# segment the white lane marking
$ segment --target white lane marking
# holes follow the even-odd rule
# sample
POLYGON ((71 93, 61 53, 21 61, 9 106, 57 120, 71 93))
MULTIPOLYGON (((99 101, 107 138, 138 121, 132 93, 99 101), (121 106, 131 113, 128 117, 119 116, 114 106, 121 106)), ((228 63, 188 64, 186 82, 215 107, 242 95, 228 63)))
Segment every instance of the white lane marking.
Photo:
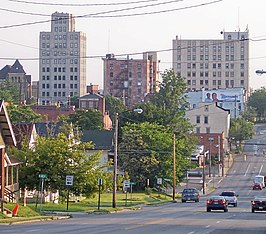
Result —
POLYGON ((206 225, 208 226, 204 226, 207 228, 211 227, 211 225, 206 225))
POLYGON ((220 221, 215 222, 218 223, 220 223, 220 221))
POLYGON ((223 178, 219 180, 218 183, 218 184, 222 182, 223 178))
POLYGON ((262 164, 259 171, 259 173, 260 175, 263 167, 263 166, 262 164))
POLYGON ((187 234, 192 234, 196 232, 192 231, 187 234))
POLYGON ((247 173, 249 169, 250 165, 251 164, 249 164, 245 172, 244 176, 247 176, 247 173))

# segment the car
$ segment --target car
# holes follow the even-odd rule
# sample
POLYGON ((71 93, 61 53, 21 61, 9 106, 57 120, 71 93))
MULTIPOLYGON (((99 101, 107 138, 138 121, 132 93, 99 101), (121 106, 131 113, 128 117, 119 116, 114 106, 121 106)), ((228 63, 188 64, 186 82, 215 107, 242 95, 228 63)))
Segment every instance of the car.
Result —
POLYGON ((229 206, 230 205, 234 205, 232 206, 237 207, 238 203, 238 198, 237 200, 238 195, 234 192, 236 191, 224 191, 219 195, 222 196, 227 200, 229 206))
POLYGON ((195 188, 185 188, 182 192, 182 199, 181 197, 182 203, 189 201, 199 202, 200 198, 199 191, 195 188))
POLYGON ((211 198, 207 199, 206 208, 207 212, 211 212, 211 210, 223 210, 224 212, 228 212, 228 204, 226 200, 223 196, 212 196, 211 198))
POLYGON ((262 190, 262 184, 260 183, 253 183, 253 190, 259 190, 257 189, 262 190))
POLYGON ((251 202, 251 210, 253 214, 256 211, 266 211, 266 197, 258 197, 254 198, 251 202))

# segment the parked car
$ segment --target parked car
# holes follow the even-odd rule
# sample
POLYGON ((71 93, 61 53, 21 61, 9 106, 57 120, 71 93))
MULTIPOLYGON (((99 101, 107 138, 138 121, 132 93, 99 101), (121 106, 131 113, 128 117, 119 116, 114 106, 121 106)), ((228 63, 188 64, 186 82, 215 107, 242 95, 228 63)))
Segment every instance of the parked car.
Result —
POLYGON ((222 196, 227 200, 228 205, 234 205, 232 206, 237 207, 238 201, 237 197, 239 196, 233 191, 224 191, 219 195, 222 196))
POLYGON ((189 201, 192 201, 199 202, 200 198, 199 191, 195 188, 185 188, 182 193, 182 203, 189 201))
POLYGON ((251 210, 253 214, 256 211, 266 211, 266 197, 256 197, 255 199, 251 201, 251 210))
POLYGON ((257 189, 262 190, 262 184, 260 183, 253 183, 253 190, 259 190, 257 189))
POLYGON ((224 212, 228 212, 228 204, 226 200, 223 196, 212 196, 212 197, 208 199, 206 204, 207 212, 210 212, 212 210, 223 210, 224 212))

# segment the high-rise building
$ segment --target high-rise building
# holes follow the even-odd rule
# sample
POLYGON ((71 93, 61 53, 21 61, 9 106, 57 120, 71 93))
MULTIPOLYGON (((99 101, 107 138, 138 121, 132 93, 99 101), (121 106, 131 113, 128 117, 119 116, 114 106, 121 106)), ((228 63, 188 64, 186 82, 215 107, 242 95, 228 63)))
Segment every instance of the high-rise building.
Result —
POLYGON ((52 15, 51 20, 51 32, 40 32, 39 47, 39 104, 44 105, 50 105, 56 103, 67 104, 71 97, 79 97, 86 94, 86 36, 84 32, 75 32, 75 19, 71 14, 54 12, 52 15))
POLYGON ((179 39, 178 36, 173 41, 173 66, 174 70, 178 76, 185 77, 186 79, 188 91, 193 91, 202 89, 209 90, 225 88, 244 88, 245 92, 245 95, 248 95, 250 90, 249 83, 249 34, 248 29, 243 32, 238 31, 234 32, 221 32, 223 39, 219 40, 207 39, 209 40, 189 40, 179 39))
POLYGON ((150 94, 153 94, 156 90, 158 79, 158 71, 157 67, 158 65, 157 56, 157 52, 147 52, 143 54, 143 59, 131 59, 128 57, 125 59, 116 59, 113 54, 107 54, 104 59, 104 96, 108 95, 113 96, 119 98, 123 101, 126 106, 131 107, 138 103, 144 102, 145 98, 150 94))

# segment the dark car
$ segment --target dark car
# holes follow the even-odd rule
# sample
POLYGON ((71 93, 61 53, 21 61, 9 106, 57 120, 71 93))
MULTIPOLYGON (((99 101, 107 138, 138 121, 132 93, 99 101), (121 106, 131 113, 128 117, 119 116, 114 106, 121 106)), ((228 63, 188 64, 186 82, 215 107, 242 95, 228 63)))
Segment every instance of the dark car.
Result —
POLYGON ((254 183, 253 186, 253 190, 259 190, 257 189, 262 190, 262 184, 260 183, 254 183))
POLYGON ((228 204, 226 200, 223 196, 212 196, 212 197, 208 199, 206 204, 207 212, 210 212, 212 210, 223 210, 224 212, 228 212, 228 204))
POLYGON ((189 201, 192 201, 199 202, 200 197, 199 192, 196 188, 187 188, 183 190, 182 195, 182 203, 189 201))
POLYGON ((251 210, 253 214, 256 211, 266 211, 266 197, 259 197, 255 198, 255 199, 251 201, 251 210))
POLYGON ((233 191, 224 191, 219 195, 222 196, 227 200, 228 205, 234 205, 232 206, 237 207, 238 201, 237 197, 239 196, 233 191))

